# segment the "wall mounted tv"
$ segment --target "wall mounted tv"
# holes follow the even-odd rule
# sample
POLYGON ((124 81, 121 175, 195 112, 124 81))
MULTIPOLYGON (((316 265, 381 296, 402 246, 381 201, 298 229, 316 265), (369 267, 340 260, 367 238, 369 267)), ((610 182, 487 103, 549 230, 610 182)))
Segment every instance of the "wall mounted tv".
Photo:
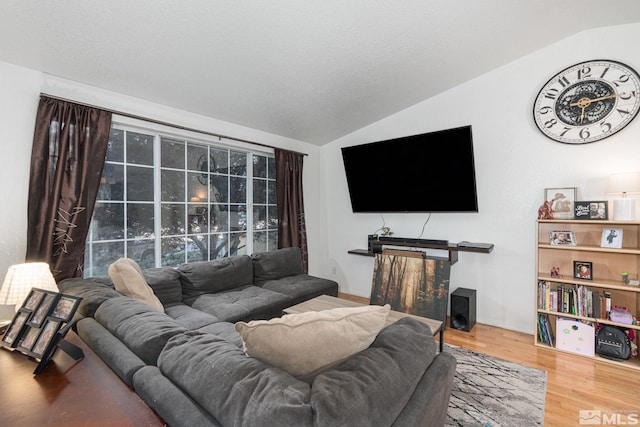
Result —
POLYGON ((353 213, 393 213, 478 212, 472 133, 471 125, 342 148, 342 153, 353 213))

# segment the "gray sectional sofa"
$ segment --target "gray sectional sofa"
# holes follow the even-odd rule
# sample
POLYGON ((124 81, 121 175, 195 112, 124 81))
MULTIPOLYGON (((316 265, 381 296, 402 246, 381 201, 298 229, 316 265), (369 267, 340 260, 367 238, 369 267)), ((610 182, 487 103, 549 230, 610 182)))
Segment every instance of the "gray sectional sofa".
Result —
POLYGON ((244 354, 242 339, 235 329, 234 322, 280 317, 283 309, 322 294, 338 296, 337 282, 304 274, 299 249, 289 248, 266 253, 185 264, 177 268, 166 267, 143 270, 144 278, 162 304, 164 313, 118 292, 109 278, 66 279, 58 284, 60 292, 82 297, 75 319, 75 331, 110 367, 127 384, 170 426, 399 426, 444 425, 455 368, 455 359, 448 353, 437 354, 435 341, 427 325, 409 318, 403 319, 381 330, 369 348, 356 354, 343 363, 319 374, 310 382, 300 380, 284 371, 244 354))

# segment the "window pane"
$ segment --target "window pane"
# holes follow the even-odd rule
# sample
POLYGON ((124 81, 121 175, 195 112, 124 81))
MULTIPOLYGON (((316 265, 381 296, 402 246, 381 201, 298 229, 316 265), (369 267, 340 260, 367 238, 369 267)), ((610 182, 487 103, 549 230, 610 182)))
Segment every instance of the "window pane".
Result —
POLYGON ((110 132, 110 138, 108 143, 106 156, 105 161, 124 162, 124 136, 125 132, 122 130, 114 129, 112 128, 110 132))
POLYGON ((242 176, 246 176, 247 172, 247 154, 245 153, 234 152, 230 152, 230 157, 231 167, 228 173, 232 175, 242 176))
POLYGON ((127 206, 127 235, 129 238, 152 237, 154 236, 154 206, 151 204, 129 203, 127 206))
POLYGON ((195 202, 206 202, 208 197, 208 182, 205 175, 201 173, 193 173, 189 172, 187 176, 188 177, 187 182, 187 200, 195 202))
POLYGON ((267 157, 267 175, 269 179, 273 179, 274 180, 276 179, 275 168, 275 158, 271 157, 267 157))
POLYGON ((267 235, 267 231, 260 231, 258 232, 254 232, 254 236, 253 243, 254 252, 266 252, 268 247, 267 235))
POLYGON ((187 144, 187 169, 194 171, 207 172, 210 170, 209 161, 208 150, 206 146, 197 145, 191 144, 187 144))
POLYGON ((185 194, 184 181, 184 172, 180 171, 166 170, 161 170, 161 201, 184 201, 185 194))
POLYGON ((129 163, 152 166, 153 164, 153 136, 134 132, 127 132, 127 157, 126 161, 129 163))
POLYGON ((132 259, 138 263, 141 268, 147 268, 154 267, 155 263, 155 241, 152 239, 138 239, 127 242, 127 257, 132 259))
POLYGON ((253 230, 266 230, 267 226, 267 210, 266 206, 254 206, 253 211, 253 230))
POLYGON ((209 256, 208 251, 208 235, 204 234, 204 235, 191 236, 188 240, 187 247, 187 262, 207 261, 209 256))
POLYGON ((124 220, 124 204, 120 203, 103 203, 97 202, 94 208, 93 218, 91 224, 91 228, 92 238, 95 240, 109 240, 124 239, 124 229, 125 225, 124 220))
POLYGON ((253 174, 254 178, 267 178, 267 158, 263 156, 252 155, 253 165, 253 174))
POLYGON ((273 231, 275 232, 269 232, 268 235, 268 246, 267 250, 274 250, 278 249, 278 236, 277 231, 273 231))
POLYGON ((180 235, 185 233, 184 221, 185 215, 185 204, 163 204, 161 210, 162 219, 161 220, 161 233, 163 236, 168 235, 180 235))
POLYGON ((185 148, 185 142, 164 138, 163 137, 161 144, 161 166, 167 168, 184 168, 185 148))
POLYGON ((247 228, 246 205, 231 205, 229 209, 230 209, 230 231, 239 231, 246 230, 247 228))
POLYGON ((246 190, 246 185, 247 181, 246 178, 238 177, 230 177, 230 203, 245 203, 247 195, 246 190))
POLYGON ((103 200, 124 201, 124 165, 105 163, 97 197, 98 200, 103 200))
POLYGON ((108 266, 124 255, 124 244, 123 240, 118 242, 92 243, 91 248, 86 250, 86 254, 90 254, 91 262, 84 265, 89 267, 85 269, 84 273, 85 277, 96 276, 108 276, 108 266))
POLYGON ((267 197, 268 203, 273 204, 277 204, 276 189, 276 181, 274 180, 269 180, 267 186, 267 197))
POLYGON ((253 179, 253 203, 267 204, 267 181, 263 179, 253 179))
POLYGON ((211 231, 214 232, 228 231, 229 218, 228 205, 223 205, 215 204, 211 205, 210 216, 211 231))
POLYGON ((154 196, 153 189, 154 182, 153 177, 153 169, 147 167, 127 166, 127 200, 132 201, 153 201, 154 196))
POLYGON ((269 229, 273 229, 277 230, 278 226, 277 210, 277 206, 268 206, 267 209, 267 226, 269 229))
POLYGON ((186 242, 184 238, 178 237, 174 237, 170 238, 161 238, 162 252, 162 257, 161 266, 177 266, 186 262, 186 242))
POLYGON ((209 231, 208 222, 208 218, 207 207, 204 205, 188 205, 188 233, 191 234, 207 233, 209 231))
POLYGON ((228 183, 229 177, 225 175, 210 175, 211 185, 210 187, 211 193, 210 192, 211 202, 220 203, 226 203, 228 200, 228 191, 229 185, 228 183))
POLYGON ((229 153, 228 150, 215 149, 213 147, 210 151, 210 171, 215 173, 228 174, 229 172, 229 164, 228 157, 229 153))

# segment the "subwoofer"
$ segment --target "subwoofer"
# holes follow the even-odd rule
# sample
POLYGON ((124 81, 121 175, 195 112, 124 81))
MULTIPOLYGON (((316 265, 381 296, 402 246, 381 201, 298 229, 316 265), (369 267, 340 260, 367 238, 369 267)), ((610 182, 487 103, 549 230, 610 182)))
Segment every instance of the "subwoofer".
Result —
POLYGON ((463 288, 457 288, 451 295, 451 301, 450 324, 452 328, 468 332, 470 331, 476 322, 476 290, 463 288))

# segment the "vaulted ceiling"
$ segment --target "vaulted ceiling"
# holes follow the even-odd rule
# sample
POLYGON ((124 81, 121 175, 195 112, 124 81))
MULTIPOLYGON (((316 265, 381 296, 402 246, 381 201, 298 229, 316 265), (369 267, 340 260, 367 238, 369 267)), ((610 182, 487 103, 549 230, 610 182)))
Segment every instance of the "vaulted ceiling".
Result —
POLYGON ((286 137, 322 145, 505 64, 583 30, 640 21, 640 2, 636 0, 333 0, 272 0, 266 1, 176 0, 22 0, 4 2, 0 10, 0 60, 68 79, 286 137))

